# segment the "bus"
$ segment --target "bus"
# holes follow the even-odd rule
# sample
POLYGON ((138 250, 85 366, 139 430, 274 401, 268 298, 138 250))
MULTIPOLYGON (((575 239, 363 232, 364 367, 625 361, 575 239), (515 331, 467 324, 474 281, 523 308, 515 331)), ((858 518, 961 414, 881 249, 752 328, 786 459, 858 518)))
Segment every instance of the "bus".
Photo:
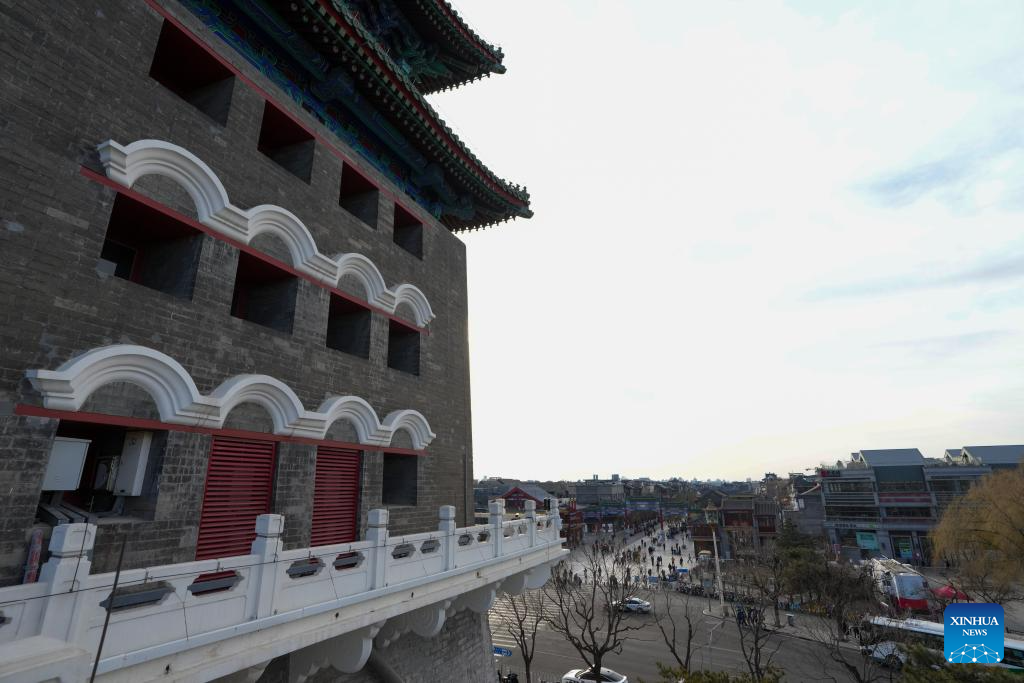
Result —
MULTIPOLYGON (((866 641, 873 643, 862 648, 862 652, 881 660, 888 665, 901 666, 906 660, 906 655, 898 649, 900 645, 919 644, 928 649, 941 654, 944 652, 944 625, 940 623, 917 619, 895 619, 878 616, 866 620, 864 627, 870 630, 871 637, 866 641)), ((995 666, 1012 670, 1016 672, 1024 673, 1024 640, 1007 636, 1004 639, 1003 661, 995 666)))
POLYGON ((914 611, 923 612, 928 610, 928 584, 925 578, 911 566, 884 557, 871 560, 871 571, 878 590, 888 600, 882 604, 894 611, 914 611))

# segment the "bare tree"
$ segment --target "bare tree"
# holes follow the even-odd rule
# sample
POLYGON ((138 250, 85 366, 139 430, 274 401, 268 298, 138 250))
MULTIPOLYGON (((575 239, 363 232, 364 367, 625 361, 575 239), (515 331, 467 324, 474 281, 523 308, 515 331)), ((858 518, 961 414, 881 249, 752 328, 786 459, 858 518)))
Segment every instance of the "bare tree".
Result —
POLYGON ((812 640, 824 646, 824 655, 817 649, 811 650, 822 664, 822 677, 837 681, 850 681, 854 683, 876 683, 893 680, 895 670, 900 665, 895 661, 899 656, 894 654, 890 661, 883 661, 872 656, 871 649, 878 643, 871 631, 858 624, 844 633, 833 619, 808 615, 802 617, 804 630, 812 640), (837 676, 835 667, 831 663, 839 664, 841 673, 837 676))
POLYGON ((500 625, 509 635, 519 648, 524 665, 525 683, 532 683, 531 668, 536 649, 536 636, 538 628, 545 616, 545 595, 543 591, 531 591, 518 595, 505 594, 501 597, 498 612, 500 625))
POLYGON ((761 549, 754 555, 747 560, 742 568, 746 585, 752 588, 755 596, 760 597, 772 607, 774 625, 777 629, 781 625, 778 606, 784 587, 785 557, 772 546, 768 546, 761 549))
MULTIPOLYGON (((837 663, 846 675, 845 679, 857 683, 873 683, 892 679, 894 669, 899 665, 898 656, 894 652, 885 663, 871 655, 871 649, 879 642, 876 633, 865 624, 868 617, 879 614, 882 600, 878 587, 868 573, 850 566, 830 563, 824 560, 815 575, 817 584, 814 588, 822 597, 827 617, 803 615, 801 625, 813 640, 824 646, 827 660, 822 662, 824 670, 827 661, 837 663)), ((834 681, 836 676, 828 675, 834 681)), ((891 634, 886 640, 892 641, 891 634)))
POLYGON ((700 609, 700 604, 696 605, 696 617, 691 609, 690 595, 672 590, 653 590, 646 593, 652 605, 655 622, 669 651, 679 668, 686 671, 690 670, 692 651, 692 644, 695 632, 704 623, 704 616, 700 609))
MULTIPOLYGON (((959 548, 954 566, 942 573, 953 593, 954 597, 960 594, 971 596, 979 602, 1004 604, 1024 599, 1024 589, 1016 572, 994 551, 966 544, 959 548)), ((1024 558, 1019 561, 1024 565, 1024 558)))
POLYGON ((777 672, 771 661, 781 645, 777 630, 768 628, 764 623, 763 613, 768 604, 764 596, 755 595, 753 610, 745 610, 742 620, 738 616, 736 624, 740 639, 740 648, 752 680, 758 683, 776 679, 777 672))
POLYGON ((612 555, 607 555, 592 546, 585 546, 576 550, 576 556, 566 569, 556 573, 544 588, 549 607, 544 621, 556 632, 563 636, 578 653, 593 673, 599 675, 603 659, 610 653, 620 653, 623 645, 634 631, 640 630, 645 622, 638 620, 622 607, 624 602, 635 595, 642 585, 639 565, 615 562, 612 555))

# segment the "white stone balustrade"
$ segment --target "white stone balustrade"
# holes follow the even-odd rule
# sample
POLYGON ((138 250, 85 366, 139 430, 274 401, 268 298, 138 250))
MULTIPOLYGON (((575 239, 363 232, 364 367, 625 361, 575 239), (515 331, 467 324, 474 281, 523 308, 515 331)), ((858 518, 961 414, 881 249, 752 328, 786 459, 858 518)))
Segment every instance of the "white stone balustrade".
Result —
MULTIPOLYGON (((165 680, 170 671, 194 680, 208 680, 245 669, 258 670, 276 656, 295 652, 292 681, 300 682, 327 663, 342 671, 356 671, 364 664, 374 643, 383 647, 410 630, 427 637, 437 634, 447 616, 460 609, 487 610, 499 591, 515 593, 544 584, 552 564, 563 558, 559 516, 537 514, 530 500, 523 519, 504 521, 504 504, 492 505, 489 524, 456 529, 454 506, 441 506, 437 531, 400 536, 389 535, 387 510, 370 510, 365 541, 283 551, 281 537, 285 519, 279 515, 260 515, 256 523, 256 537, 249 555, 121 571, 97 678, 109 681, 165 680)), ((55 527, 49 546, 51 554, 36 583, 0 588, 0 681, 44 680, 75 681, 87 679, 97 651, 115 573, 91 574, 89 559, 97 530, 93 525, 73 524, 55 527)))

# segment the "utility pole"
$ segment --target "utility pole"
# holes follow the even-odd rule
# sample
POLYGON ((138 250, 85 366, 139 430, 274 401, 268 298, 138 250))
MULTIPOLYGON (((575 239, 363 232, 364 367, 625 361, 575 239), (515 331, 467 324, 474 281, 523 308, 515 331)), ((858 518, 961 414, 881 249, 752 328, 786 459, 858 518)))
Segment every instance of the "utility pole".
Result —
POLYGON ((706 520, 711 527, 714 548, 715 566, 720 606, 721 615, 724 619, 728 616, 724 600, 724 595, 717 542, 718 510, 713 503, 709 503, 705 511, 706 520))

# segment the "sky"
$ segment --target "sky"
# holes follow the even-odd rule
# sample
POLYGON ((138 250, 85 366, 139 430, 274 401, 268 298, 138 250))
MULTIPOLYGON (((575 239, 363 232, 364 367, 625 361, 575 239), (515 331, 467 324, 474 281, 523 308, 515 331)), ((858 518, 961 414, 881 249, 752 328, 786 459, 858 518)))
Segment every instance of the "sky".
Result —
POLYGON ((628 476, 743 479, 800 471, 863 449, 916 447, 931 458, 961 446, 1024 442, 1024 2, 1004 2, 703 2, 639 0, 456 0, 455 7, 480 36, 504 49, 507 72, 430 98, 444 119, 494 172, 529 189, 535 216, 461 236, 467 244, 475 475, 546 479, 628 476))

